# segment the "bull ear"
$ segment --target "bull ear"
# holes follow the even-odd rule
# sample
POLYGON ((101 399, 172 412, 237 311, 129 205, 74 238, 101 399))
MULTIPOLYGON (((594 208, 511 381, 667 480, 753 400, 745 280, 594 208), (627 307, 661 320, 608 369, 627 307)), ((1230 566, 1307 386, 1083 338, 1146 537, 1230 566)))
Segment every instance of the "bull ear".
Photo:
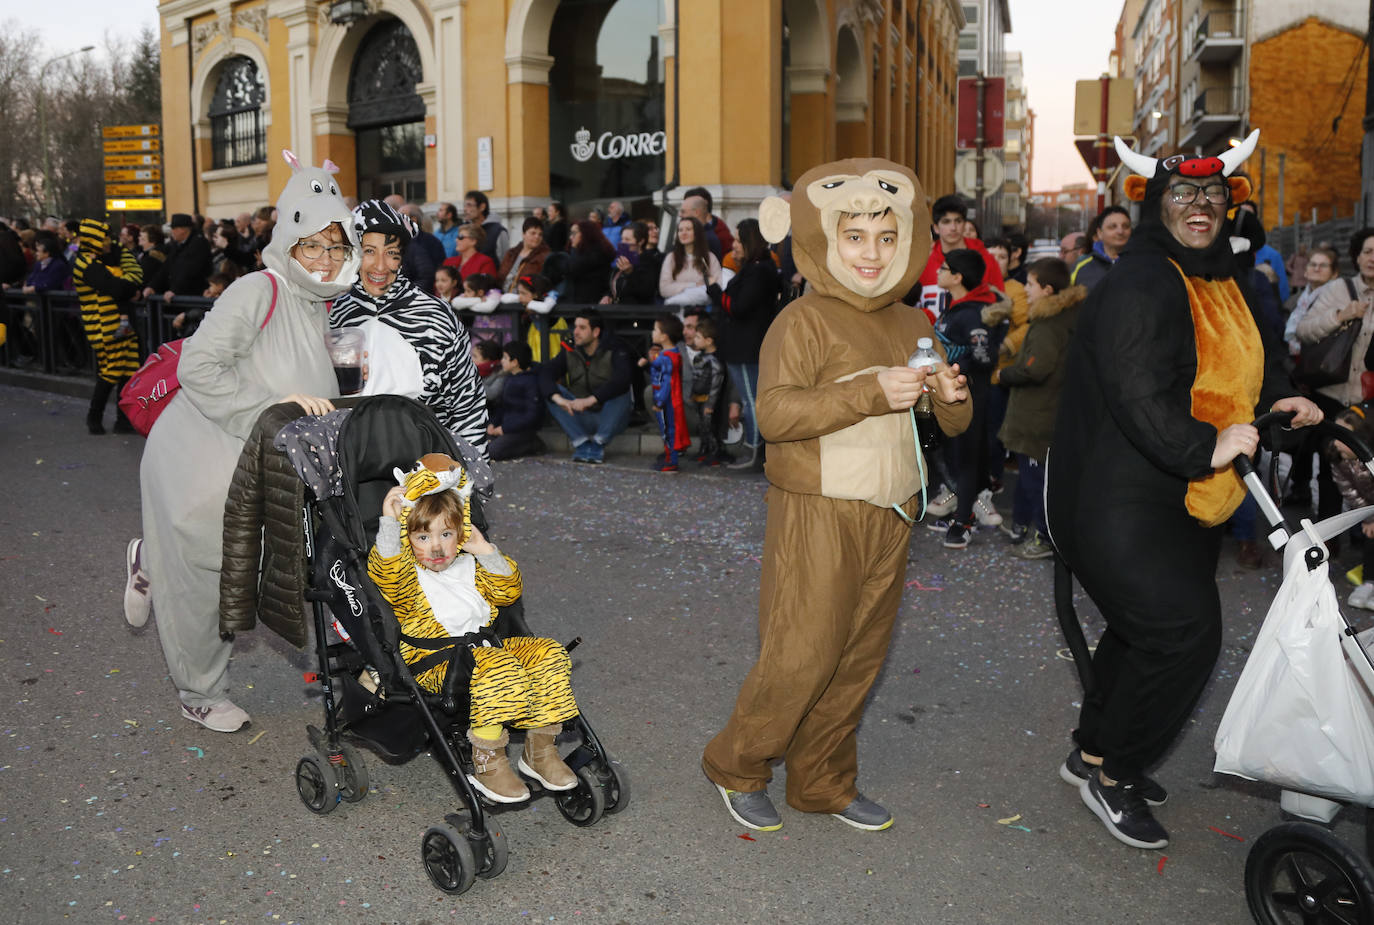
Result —
POLYGON ((1137 174, 1132 174, 1125 179, 1124 186, 1125 195, 1132 201, 1139 202, 1144 201, 1148 179, 1137 174))
POLYGON ((340 171, 340 167, 331 160, 327 158, 322 165, 322 169, 331 174, 336 174, 340 171))
POLYGON ((1231 201, 1234 203, 1242 203, 1250 199, 1252 194, 1252 187, 1249 180, 1245 177, 1229 177, 1228 182, 1231 192, 1231 201))
POLYGON ((283 158, 293 171, 299 171, 303 168, 296 155, 291 151, 283 148, 282 153, 283 158))
POLYGON ((789 203, 778 196, 768 196, 759 205, 759 228, 765 240, 772 244, 780 243, 786 238, 790 231, 791 220, 789 203))

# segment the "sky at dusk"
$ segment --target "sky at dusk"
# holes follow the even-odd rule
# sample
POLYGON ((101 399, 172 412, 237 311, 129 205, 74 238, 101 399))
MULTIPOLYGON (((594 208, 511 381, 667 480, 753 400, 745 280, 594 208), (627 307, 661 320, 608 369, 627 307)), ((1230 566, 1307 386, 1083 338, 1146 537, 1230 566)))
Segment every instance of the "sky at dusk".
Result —
MULTIPOLYGON (((1121 0, 1067 4, 1062 0, 1009 0, 1012 31, 1006 38, 1006 47, 1023 53, 1029 107, 1036 112, 1033 182, 1037 191, 1057 188, 1066 183, 1091 181, 1091 177, 1072 143, 1073 92, 1075 80, 1096 78, 1106 68, 1114 40, 1114 29, 1121 10, 1121 0)), ((45 54, 51 56, 92 44, 103 49, 107 35, 131 40, 143 24, 157 28, 157 0, 62 0, 57 6, 62 15, 54 16, 55 8, 37 6, 29 0, 0 0, 0 25, 15 24, 38 32, 45 54)))

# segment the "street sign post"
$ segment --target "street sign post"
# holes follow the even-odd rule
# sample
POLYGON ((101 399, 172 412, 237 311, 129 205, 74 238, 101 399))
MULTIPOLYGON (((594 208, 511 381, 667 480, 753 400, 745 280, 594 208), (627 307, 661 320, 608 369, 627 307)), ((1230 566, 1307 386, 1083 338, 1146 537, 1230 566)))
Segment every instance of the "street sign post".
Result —
POLYGON ((137 198, 160 197, 162 193, 162 183, 134 184, 111 184, 107 183, 105 189, 108 198, 137 198))
MULTIPOLYGON (((954 174, 956 192, 970 199, 976 199, 978 186, 978 167, 976 155, 966 151, 957 158, 954 174)), ((986 191, 1001 192, 1005 182, 1005 165, 1001 158, 985 156, 983 167, 983 186, 986 191)))
POLYGON ((104 176, 106 184, 137 182, 158 181, 162 179, 161 168, 155 167, 133 168, 112 168, 107 166, 104 172, 104 176))
POLYGON ((106 198, 106 212, 126 211, 137 212, 163 212, 163 198, 134 198, 128 199, 106 198))
POLYGON ((1134 83, 1128 78, 1113 78, 1104 73, 1097 81, 1077 81, 1076 90, 1074 127, 1076 135, 1093 135, 1094 137, 1077 139, 1075 143, 1084 157, 1096 181, 1097 193, 1097 208, 1099 213, 1105 208, 1110 168, 1118 161, 1111 139, 1113 135, 1126 136, 1133 130, 1134 83))
MULTIPOLYGON (((1000 148, 1004 146, 1005 134, 1005 77, 988 77, 983 79, 985 99, 981 108, 983 115, 983 148, 1000 148)), ((958 97, 956 147, 962 149, 977 149, 979 106, 978 77, 961 77, 958 82, 958 97)))
POLYGON ((132 138, 128 139, 104 139, 103 148, 106 153, 145 152, 156 152, 161 150, 161 141, 157 138, 145 138, 141 139, 132 138))
POLYGON ((160 124, 137 124, 135 125, 102 126, 102 137, 107 139, 118 138, 160 137, 160 124))
POLYGON ((118 167, 160 167, 161 159, 159 154, 119 154, 105 153, 104 164, 107 169, 118 167))
POLYGON ((162 212, 164 205, 160 124, 142 124, 102 126, 106 212, 162 212))
POLYGON ((1081 80, 1075 82, 1074 136, 1094 135, 1104 131, 1109 135, 1125 136, 1134 132, 1134 82, 1129 78, 1107 78, 1107 123, 1104 127, 1101 122, 1101 111, 1103 80, 1099 79, 1081 80))

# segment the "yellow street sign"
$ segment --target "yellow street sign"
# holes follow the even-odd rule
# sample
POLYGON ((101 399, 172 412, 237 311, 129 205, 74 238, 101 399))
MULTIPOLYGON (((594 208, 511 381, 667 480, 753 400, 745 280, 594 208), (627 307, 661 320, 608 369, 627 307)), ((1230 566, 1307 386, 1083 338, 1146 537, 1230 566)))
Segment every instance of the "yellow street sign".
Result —
POLYGON ((118 154, 106 153, 104 157, 104 164, 107 169, 115 167, 161 167, 161 154, 118 154))
POLYGON ((160 167, 138 169, 134 168, 114 169, 107 168, 104 173, 105 183, 113 183, 144 181, 157 181, 162 179, 162 172, 160 167))
MULTIPOLYGON (((1125 136, 1134 132, 1134 81, 1129 78, 1109 78, 1107 92, 1107 124, 1105 129, 1107 136, 1118 135, 1125 136)), ((1100 79, 1075 81, 1075 94, 1074 134, 1078 136, 1097 135, 1102 131, 1102 83, 1100 79)))
POLYGON ((102 127, 102 137, 109 138, 155 137, 160 135, 160 124, 139 124, 137 125, 118 125, 102 127))
POLYGON ((152 152, 161 150, 160 139, 156 138, 131 138, 129 139, 106 139, 103 143, 104 152, 152 152))
POLYGON ((107 197, 149 197, 162 196, 162 183, 149 183, 147 184, 106 184, 105 191, 107 197))
POLYGON ((163 198, 132 198, 128 199, 106 198, 105 207, 107 211, 140 211, 159 212, 163 211, 163 198))

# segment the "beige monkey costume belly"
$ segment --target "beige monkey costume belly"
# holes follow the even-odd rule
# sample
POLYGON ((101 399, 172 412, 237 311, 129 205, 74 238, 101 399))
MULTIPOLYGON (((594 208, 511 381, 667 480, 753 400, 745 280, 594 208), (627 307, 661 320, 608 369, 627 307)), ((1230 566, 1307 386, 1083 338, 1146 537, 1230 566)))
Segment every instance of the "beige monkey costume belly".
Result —
MULTIPOLYGON (((857 795, 856 730, 866 696, 884 660, 901 595, 911 528, 890 506, 897 503, 912 517, 918 512, 921 479, 909 415, 891 411, 876 376, 883 368, 903 365, 920 337, 934 337, 925 314, 899 301, 919 277, 930 247, 925 196, 910 170, 880 159, 836 162, 811 170, 799 180, 790 207, 794 258, 812 288, 780 314, 769 330, 761 352, 758 403, 759 428, 769 444, 766 472, 770 483, 759 606, 760 655, 740 690, 730 722, 706 747, 702 765, 711 780, 731 790, 756 791, 768 784, 771 762, 782 757, 787 765, 787 803, 804 812, 840 812, 857 795), (879 213, 890 208, 899 232, 897 255, 874 281, 861 280, 841 262, 834 242, 842 213, 879 213)), ((768 199, 760 209, 760 225, 770 241, 785 237, 789 220, 787 203, 768 199)), ((963 431, 971 415, 967 402, 951 405, 936 401, 937 420, 948 435, 963 431)))

